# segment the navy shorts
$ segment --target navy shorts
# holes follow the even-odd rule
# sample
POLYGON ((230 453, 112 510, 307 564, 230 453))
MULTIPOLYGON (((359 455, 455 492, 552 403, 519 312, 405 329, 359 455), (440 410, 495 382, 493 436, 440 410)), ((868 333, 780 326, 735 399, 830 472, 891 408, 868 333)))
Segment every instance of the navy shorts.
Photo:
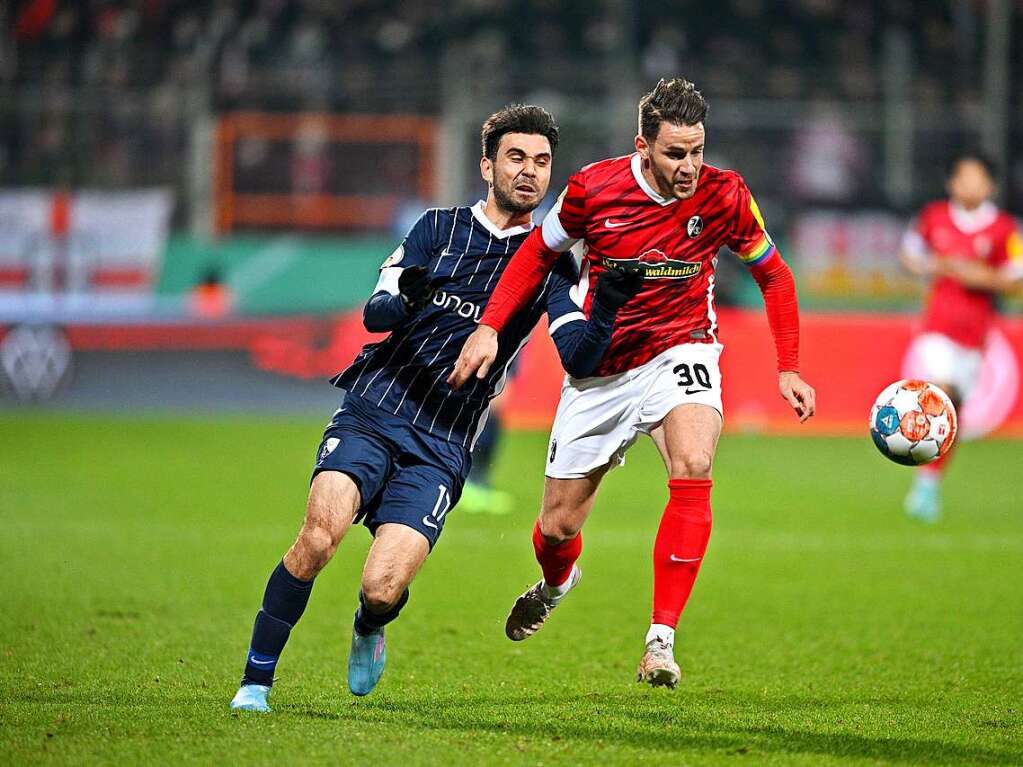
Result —
POLYGON ((355 521, 361 521, 373 533, 383 523, 398 523, 417 530, 426 537, 432 549, 440 535, 447 515, 457 502, 471 465, 470 452, 461 446, 422 431, 407 421, 360 398, 349 394, 332 417, 317 451, 313 477, 323 471, 340 471, 351 477, 360 490, 362 504, 355 521))

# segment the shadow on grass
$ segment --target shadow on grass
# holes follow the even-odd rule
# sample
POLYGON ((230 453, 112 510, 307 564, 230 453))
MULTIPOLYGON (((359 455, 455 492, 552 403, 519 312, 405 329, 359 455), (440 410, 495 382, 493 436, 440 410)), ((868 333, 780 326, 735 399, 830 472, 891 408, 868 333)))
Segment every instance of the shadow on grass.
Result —
MULTIPOLYGON (((783 754, 859 758, 885 763, 959 763, 986 764, 1023 763, 1023 747, 994 748, 897 734, 898 720, 907 720, 927 706, 904 698, 872 696, 823 699, 801 693, 768 697, 721 691, 703 692, 697 700, 665 691, 638 688, 627 692, 567 693, 554 688, 545 694, 457 693, 391 693, 359 700, 344 695, 341 707, 332 693, 324 708, 311 708, 308 698, 303 704, 288 703, 282 696, 274 705, 275 715, 307 720, 359 724, 394 725, 404 732, 439 731, 522 737, 544 742, 553 740, 614 743, 661 754, 715 751, 726 754, 783 754), (883 725, 866 724, 875 734, 819 731, 841 727, 840 710, 865 705, 899 711, 889 726, 891 734, 876 734, 883 725), (820 723, 822 713, 831 720, 820 723)), ((59 704, 93 710, 106 707, 124 709, 174 705, 180 715, 189 717, 212 708, 227 716, 226 698, 208 690, 192 697, 175 692, 141 691, 135 696, 33 689, 5 696, 8 704, 59 704)), ((263 717, 240 717, 254 725, 263 717)))
POLYGON ((754 724, 750 720, 763 720, 776 714, 797 715, 803 710, 809 715, 862 703, 912 707, 903 700, 872 698, 828 702, 797 695, 759 701, 736 695, 714 695, 710 705, 682 700, 674 707, 659 691, 646 691, 648 695, 592 693, 550 697, 477 695, 451 696, 403 701, 388 699, 355 701, 339 712, 283 707, 277 710, 300 717, 338 721, 388 723, 427 730, 478 731, 548 740, 554 739, 625 744, 654 752, 715 751, 738 754, 766 753, 856 757, 888 763, 1021 763, 1023 751, 987 748, 919 737, 811 731, 811 725, 754 724))

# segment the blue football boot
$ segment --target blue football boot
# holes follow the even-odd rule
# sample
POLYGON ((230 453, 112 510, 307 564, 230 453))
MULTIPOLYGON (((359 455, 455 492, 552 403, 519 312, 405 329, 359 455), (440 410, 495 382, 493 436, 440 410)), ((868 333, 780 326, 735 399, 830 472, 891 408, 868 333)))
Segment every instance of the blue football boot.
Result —
POLYGON ((265 685, 251 684, 243 684, 239 689, 230 703, 231 710, 266 712, 271 712, 267 699, 271 688, 265 685))
POLYGON ((905 500, 905 510, 907 515, 922 522, 930 524, 936 523, 940 519, 941 513, 940 492, 940 484, 932 480, 917 477, 905 500))
POLYGON ((355 695, 362 696, 369 694, 374 688, 382 675, 386 661, 386 646, 383 628, 364 636, 359 634, 353 627, 348 667, 348 683, 350 691, 355 695))

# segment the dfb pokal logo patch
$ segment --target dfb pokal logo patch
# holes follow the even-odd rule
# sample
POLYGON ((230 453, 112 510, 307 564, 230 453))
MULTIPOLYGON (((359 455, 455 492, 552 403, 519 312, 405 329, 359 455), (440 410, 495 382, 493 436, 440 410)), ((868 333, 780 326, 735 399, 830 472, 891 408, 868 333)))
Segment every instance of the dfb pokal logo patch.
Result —
POLYGON ((695 238, 700 235, 703 229, 703 223, 702 218, 698 215, 694 215, 687 221, 687 232, 690 238, 695 238))
POLYGON ((336 448, 341 441, 337 438, 331 437, 326 440, 322 448, 318 461, 318 463, 322 463, 336 448))

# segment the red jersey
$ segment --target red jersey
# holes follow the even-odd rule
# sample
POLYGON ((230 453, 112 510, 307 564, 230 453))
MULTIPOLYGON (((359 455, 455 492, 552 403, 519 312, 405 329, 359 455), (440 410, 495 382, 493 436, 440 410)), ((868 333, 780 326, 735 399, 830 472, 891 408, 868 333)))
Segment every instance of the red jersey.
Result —
MULTIPOLYGON (((997 269, 1008 268, 1023 274, 1023 244, 1013 218, 989 202, 972 211, 967 211, 946 200, 932 202, 923 209, 907 234, 903 247, 912 255, 925 258, 928 252, 942 257, 979 261, 997 269)), ((982 348, 995 313, 995 296, 992 292, 968 288, 950 277, 937 277, 932 284, 923 317, 923 331, 941 333, 968 348, 982 348)))
POLYGON ((581 239, 586 245, 577 295, 587 316, 594 296, 597 277, 613 263, 620 266, 644 264, 645 277, 641 291, 618 312, 609 349, 593 375, 606 376, 638 367, 672 346, 688 343, 717 343, 717 326, 714 305, 714 274, 717 252, 726 245, 750 266, 771 258, 774 248, 756 204, 740 174, 703 164, 694 196, 685 200, 662 197, 642 176, 640 155, 634 154, 593 163, 572 176, 561 200, 543 222, 543 240, 550 249, 562 252, 581 239))

